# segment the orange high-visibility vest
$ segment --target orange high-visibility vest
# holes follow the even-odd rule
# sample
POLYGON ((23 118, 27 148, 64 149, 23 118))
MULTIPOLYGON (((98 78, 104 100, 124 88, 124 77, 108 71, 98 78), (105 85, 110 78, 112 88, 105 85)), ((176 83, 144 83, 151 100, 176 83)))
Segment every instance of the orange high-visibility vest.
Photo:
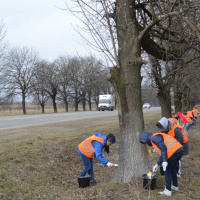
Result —
POLYGON ((175 118, 167 118, 173 122, 173 124, 177 124, 178 120, 175 118))
POLYGON ((93 146, 92 145, 92 141, 97 141, 101 142, 104 147, 104 139, 100 137, 93 135, 86 139, 78 145, 78 146, 80 150, 86 157, 91 158, 95 157, 95 150, 93 146))
POLYGON ((191 118, 192 120, 193 118, 193 111, 187 111, 187 117, 191 118))
POLYGON ((151 142, 153 146, 154 147, 156 148, 158 153, 161 154, 161 150, 158 148, 156 144, 152 142, 152 137, 156 136, 154 135, 159 135, 163 136, 165 147, 166 145, 167 151, 167 157, 168 159, 179 149, 183 147, 175 138, 163 133, 156 133, 154 134, 153 134, 151 138, 151 142))
POLYGON ((193 111, 194 117, 198 117, 198 109, 193 109, 193 111))
POLYGON ((184 143, 188 142, 189 138, 188 139, 187 132, 183 129, 184 128, 180 125, 175 124, 173 127, 174 128, 167 133, 167 134, 175 138, 175 129, 177 128, 181 129, 181 132, 183 136, 183 143, 184 143))
MULTIPOLYGON (((193 120, 189 117, 186 116, 186 118, 188 122, 186 123, 193 122, 193 120)), ((185 125, 185 122, 184 123, 185 125)))

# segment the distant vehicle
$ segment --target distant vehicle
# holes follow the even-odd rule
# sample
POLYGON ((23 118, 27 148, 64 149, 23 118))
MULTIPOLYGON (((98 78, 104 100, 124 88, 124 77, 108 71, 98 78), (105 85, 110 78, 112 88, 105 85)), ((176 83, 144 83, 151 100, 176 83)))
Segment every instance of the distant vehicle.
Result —
POLYGON ((144 105, 143 103, 143 109, 146 109, 144 108, 150 109, 150 107, 151 107, 149 103, 145 103, 144 105))
POLYGON ((107 95, 99 95, 99 100, 98 109, 99 111, 103 110, 102 111, 106 110, 113 111, 115 106, 115 101, 114 96, 110 94, 105 94, 107 95))

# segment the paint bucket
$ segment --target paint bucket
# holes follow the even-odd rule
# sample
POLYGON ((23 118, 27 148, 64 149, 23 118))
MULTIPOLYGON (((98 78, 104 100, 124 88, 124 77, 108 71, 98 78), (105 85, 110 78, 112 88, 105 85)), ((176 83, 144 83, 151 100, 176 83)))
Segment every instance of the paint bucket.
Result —
POLYGON ((90 176, 79 176, 78 179, 78 183, 80 188, 84 188, 90 186, 90 176))
POLYGON ((144 174, 142 175, 143 181, 143 188, 145 189, 149 189, 154 190, 156 186, 157 175, 156 174, 152 177, 150 177, 146 174, 144 174))

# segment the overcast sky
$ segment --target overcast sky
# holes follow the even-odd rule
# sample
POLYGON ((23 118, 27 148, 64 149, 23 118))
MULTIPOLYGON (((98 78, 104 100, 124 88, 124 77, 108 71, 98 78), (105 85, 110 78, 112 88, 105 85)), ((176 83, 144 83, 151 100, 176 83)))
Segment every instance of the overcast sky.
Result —
POLYGON ((0 19, 5 25, 5 29, 7 33, 4 41, 8 42, 10 47, 27 47, 39 52, 40 57, 52 61, 56 58, 61 55, 70 55, 74 56, 78 54, 82 56, 88 55, 89 51, 96 53, 91 50, 86 49, 84 45, 82 40, 76 31, 72 28, 71 23, 75 25, 79 23, 71 14, 66 11, 61 10, 55 7, 64 8, 65 10, 66 6, 65 2, 69 3, 70 0, 0 0, 0 19))

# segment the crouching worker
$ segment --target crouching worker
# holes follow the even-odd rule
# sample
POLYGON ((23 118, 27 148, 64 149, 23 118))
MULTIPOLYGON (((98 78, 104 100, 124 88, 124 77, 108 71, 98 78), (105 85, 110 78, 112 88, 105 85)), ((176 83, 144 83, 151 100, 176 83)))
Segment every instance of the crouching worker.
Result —
POLYGON ((156 164, 153 168, 153 172, 155 172, 158 170, 158 166, 162 164, 165 177, 166 187, 163 192, 159 192, 159 194, 169 196, 171 196, 171 189, 177 191, 179 190, 178 185, 176 170, 176 166, 177 162, 181 159, 183 152, 183 146, 174 138, 166 134, 162 133, 157 133, 153 134, 148 132, 143 132, 141 135, 140 139, 140 143, 145 144, 152 146, 157 149, 157 152, 161 155, 158 160, 156 164), (172 181, 173 185, 170 185, 172 181))
POLYGON ((97 132, 95 135, 93 135, 86 139, 78 145, 78 150, 81 158, 84 165, 84 168, 81 173, 80 176, 84 176, 88 173, 90 176, 90 181, 91 185, 93 185, 97 182, 94 180, 93 163, 93 158, 96 157, 96 158, 99 162, 108 166, 109 167, 111 167, 115 164, 110 163, 107 159, 102 156, 102 152, 104 148, 106 152, 109 153, 109 146, 115 143, 115 136, 112 134, 107 135, 109 136, 104 136, 97 132))

